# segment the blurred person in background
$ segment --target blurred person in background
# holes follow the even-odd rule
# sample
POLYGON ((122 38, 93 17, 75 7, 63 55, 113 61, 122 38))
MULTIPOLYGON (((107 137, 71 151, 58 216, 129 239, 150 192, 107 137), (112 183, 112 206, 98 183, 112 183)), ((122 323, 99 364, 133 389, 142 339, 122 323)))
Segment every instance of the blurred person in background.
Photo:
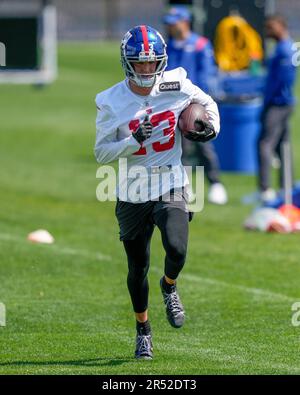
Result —
POLYGON ((262 114, 262 126, 260 135, 258 139, 258 161, 259 165, 258 184, 261 200, 265 202, 273 200, 276 196, 275 191, 270 187, 271 183, 271 161, 275 153, 281 161, 280 174, 280 184, 283 188, 283 162, 282 147, 284 142, 290 142, 290 137, 289 122, 295 102, 295 98, 293 92, 293 88, 296 81, 296 68, 292 61, 294 53, 293 50, 293 42, 289 35, 286 21, 281 15, 273 15, 268 17, 265 22, 265 31, 266 37, 275 40, 276 44, 273 54, 267 61, 267 76, 264 94, 264 106, 262 114))
MULTIPOLYGON (((210 86, 216 75, 217 69, 214 58, 214 54, 212 45, 208 39, 195 33, 191 29, 191 15, 188 9, 183 6, 178 6, 170 9, 168 13, 164 16, 163 20, 167 27, 167 31, 169 38, 167 45, 168 61, 167 70, 171 70, 181 66, 186 70, 188 78, 205 92, 211 95, 210 86)), ((205 174, 210 185, 208 193, 208 201, 212 203, 222 205, 227 203, 228 199, 226 190, 224 186, 220 181, 220 177, 219 164, 217 154, 212 143, 198 143, 193 145, 188 141, 183 141, 183 163, 189 164, 188 157, 192 148, 195 147, 198 163, 204 166, 205 174)))

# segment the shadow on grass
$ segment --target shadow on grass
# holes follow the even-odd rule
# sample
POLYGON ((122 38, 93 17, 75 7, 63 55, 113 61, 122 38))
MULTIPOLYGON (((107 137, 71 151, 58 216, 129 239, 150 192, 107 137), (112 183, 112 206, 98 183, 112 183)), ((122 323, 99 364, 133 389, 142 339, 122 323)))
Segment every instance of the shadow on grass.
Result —
POLYGON ((114 357, 116 358, 110 358, 100 358, 80 360, 58 361, 14 361, 0 362, 0 366, 29 366, 27 365, 36 366, 52 366, 56 365, 63 366, 75 366, 90 367, 113 366, 117 366, 121 365, 125 363, 132 362, 134 361, 134 359, 124 358, 114 357))

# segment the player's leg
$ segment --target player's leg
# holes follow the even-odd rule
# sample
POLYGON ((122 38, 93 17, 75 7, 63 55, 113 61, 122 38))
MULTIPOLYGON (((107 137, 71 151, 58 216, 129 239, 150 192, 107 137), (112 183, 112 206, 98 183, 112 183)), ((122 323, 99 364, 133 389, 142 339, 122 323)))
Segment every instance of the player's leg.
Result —
POLYGON ((187 139, 183 138, 182 141, 182 162, 184 166, 191 166, 196 164, 195 157, 196 153, 195 148, 196 144, 187 139))
POLYGON ((261 196, 263 200, 268 200, 267 197, 273 195, 268 193, 270 191, 271 193, 270 185, 271 163, 272 158, 275 148, 278 143, 280 139, 281 132, 280 119, 280 114, 277 107, 271 107, 265 111, 262 116, 262 129, 257 143, 258 145, 257 149, 258 155, 258 163, 259 167, 258 172, 258 185, 261 192, 261 196), (263 197, 266 196, 266 199, 263 197))
POLYGON ((205 143, 196 143, 195 145, 198 158, 200 165, 204 166, 204 169, 206 177, 209 182, 210 186, 208 194, 208 198, 209 202, 222 205, 227 203, 228 199, 226 190, 224 186, 220 180, 220 171, 219 160, 213 144, 210 142, 205 143))
POLYGON ((149 269, 150 259, 150 243, 153 230, 153 225, 148 225, 145 230, 137 235, 134 240, 124 240, 123 243, 127 255, 128 267, 128 272, 127 283, 134 311, 141 322, 143 316, 148 306, 148 294, 149 290, 147 274, 149 269))
POLYGON ((134 240, 124 240, 123 243, 127 255, 128 265, 128 269, 127 284, 131 299, 136 318, 136 326, 137 332, 135 357, 141 359, 152 359, 152 344, 150 323, 148 319, 148 300, 149 288, 147 274, 149 269, 150 259, 150 247, 151 237, 153 233, 154 225, 149 223, 142 232, 138 234, 134 240))
POLYGON ((127 255, 128 269, 127 283, 136 319, 137 334, 136 339, 136 352, 135 357, 143 359, 152 359, 152 350, 151 329, 149 324, 147 311, 148 303, 148 282, 147 275, 149 267, 150 246, 150 242, 154 226, 150 219, 153 206, 152 202, 137 204, 118 200, 115 213, 118 220, 120 231, 120 239, 123 243, 127 255))
MULTIPOLYGON (((282 111, 282 115, 280 124, 281 126, 281 135, 279 140, 275 149, 275 151, 280 159, 281 163, 279 175, 279 184, 282 189, 284 186, 284 164, 283 149, 283 145, 286 141, 290 143, 290 127, 289 123, 290 117, 292 113, 292 107, 283 107, 281 111, 282 111)), ((292 183, 294 178, 293 171, 293 166, 292 149, 290 149, 290 155, 291 153, 290 162, 290 167, 291 177, 292 183)))
POLYGON ((188 213, 180 209, 169 207, 171 208, 162 209, 158 218, 156 218, 156 223, 161 233, 162 242, 166 253, 165 260, 165 275, 175 281, 184 265, 186 256, 188 239, 188 213))
POLYGON ((195 146, 197 154, 197 158, 201 166, 204 166, 206 176, 210 184, 216 183, 220 183, 219 164, 217 155, 211 142, 207 143, 196 143, 195 146))
POLYGON ((155 218, 155 222, 160 230, 163 244, 166 253, 165 260, 164 276, 162 278, 160 284, 166 308, 167 317, 169 322, 173 327, 178 328, 182 326, 184 322, 184 310, 177 291, 176 284, 176 280, 184 265, 186 256, 188 240, 188 231, 189 213, 179 208, 175 208, 170 205, 171 207, 163 208, 156 213, 155 218))

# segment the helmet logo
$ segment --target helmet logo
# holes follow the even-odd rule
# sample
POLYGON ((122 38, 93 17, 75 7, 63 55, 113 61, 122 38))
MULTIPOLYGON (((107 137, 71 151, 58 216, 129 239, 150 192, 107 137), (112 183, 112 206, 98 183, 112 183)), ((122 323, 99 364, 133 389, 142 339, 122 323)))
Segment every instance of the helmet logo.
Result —
POLYGON ((129 31, 128 31, 123 38, 122 42, 124 43, 122 44, 127 44, 127 43, 132 36, 131 32, 129 31))

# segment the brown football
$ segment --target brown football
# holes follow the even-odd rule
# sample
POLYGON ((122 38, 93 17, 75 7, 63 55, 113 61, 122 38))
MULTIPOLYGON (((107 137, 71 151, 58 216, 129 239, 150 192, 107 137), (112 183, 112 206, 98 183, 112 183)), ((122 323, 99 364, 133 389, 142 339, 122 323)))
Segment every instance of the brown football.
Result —
POLYGON ((206 112, 204 107, 200 104, 196 103, 191 103, 187 108, 182 111, 179 117, 178 123, 178 127, 184 136, 188 131, 193 130, 195 130, 195 126, 194 124, 196 119, 208 120, 208 116, 206 112))

